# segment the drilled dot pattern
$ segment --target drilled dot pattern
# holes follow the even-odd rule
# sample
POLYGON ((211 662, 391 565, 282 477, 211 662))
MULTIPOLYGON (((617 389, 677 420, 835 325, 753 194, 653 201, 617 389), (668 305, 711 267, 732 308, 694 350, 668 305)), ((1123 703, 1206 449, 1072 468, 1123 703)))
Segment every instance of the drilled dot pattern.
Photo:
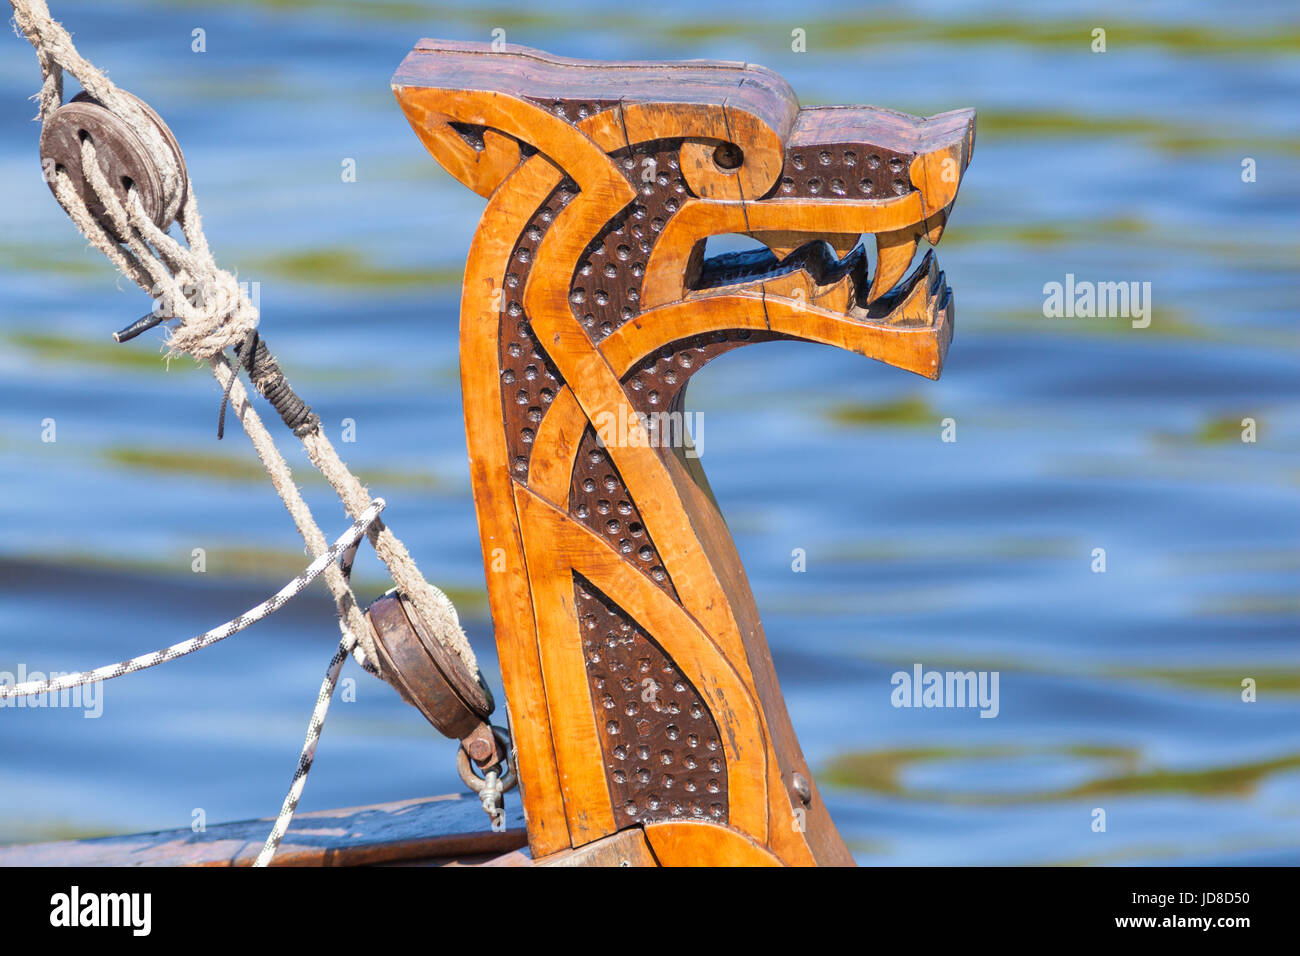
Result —
POLYGON ((852 143, 837 143, 822 145, 803 145, 788 151, 773 194, 774 198, 865 199, 885 199, 906 194, 914 190, 908 174, 912 155, 870 144, 852 143))
POLYGON ((677 593, 637 508, 607 450, 600 447, 595 430, 588 426, 580 444, 571 481, 569 508, 571 515, 605 539, 627 562, 647 575, 660 587, 677 600, 677 593))
POLYGON ((524 287, 538 247, 555 217, 578 193, 577 185, 567 178, 552 193, 533 216, 516 242, 506 276, 499 336, 500 376, 504 424, 511 474, 520 479, 526 478, 537 430, 563 383, 562 377, 536 339, 523 306, 524 287))
POLYGON ((726 760, 716 722, 701 696, 657 642, 612 601, 579 575, 575 575, 575 600, 587 672, 616 820, 621 828, 648 822, 690 820, 726 823, 728 816, 728 782, 726 760))
MULTIPOLYGON (((632 367, 623 378, 624 393, 628 395, 634 409, 646 415, 652 429, 658 426, 652 413, 679 410, 677 400, 691 375, 717 356, 745 344, 789 338, 776 333, 743 329, 731 329, 699 334, 682 339, 659 348, 632 367)), ((652 443, 666 441, 651 434, 652 443)))
POLYGON ((599 342, 641 311, 640 294, 648 256, 671 218, 690 195, 677 160, 682 140, 659 140, 610 153, 618 167, 636 191, 638 196, 595 237, 579 260, 570 289, 570 307, 593 342, 599 342))
POLYGON ((619 100, 549 98, 529 97, 529 100, 554 115, 575 124, 617 105, 619 100))

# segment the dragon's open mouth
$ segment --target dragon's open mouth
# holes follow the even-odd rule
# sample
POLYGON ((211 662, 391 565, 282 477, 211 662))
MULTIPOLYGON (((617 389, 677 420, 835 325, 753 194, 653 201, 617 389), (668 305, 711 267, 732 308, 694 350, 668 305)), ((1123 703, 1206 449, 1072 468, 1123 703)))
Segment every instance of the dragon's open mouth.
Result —
POLYGON ((782 296, 798 299, 811 308, 844 315, 866 323, 905 327, 934 326, 949 306, 951 295, 932 249, 926 252, 914 269, 873 301, 867 294, 872 287, 870 264, 865 244, 860 242, 840 258, 831 243, 824 239, 812 239, 780 258, 768 248, 720 254, 704 260, 688 288, 689 297, 761 290, 765 296, 782 296))

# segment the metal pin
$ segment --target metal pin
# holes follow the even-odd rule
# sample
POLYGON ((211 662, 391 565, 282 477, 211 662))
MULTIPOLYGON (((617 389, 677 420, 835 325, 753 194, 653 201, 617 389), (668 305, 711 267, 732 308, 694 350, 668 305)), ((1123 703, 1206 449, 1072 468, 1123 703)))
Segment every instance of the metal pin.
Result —
POLYGON ((811 788, 807 780, 800 773, 796 772, 792 775, 791 781, 793 790, 805 807, 811 806, 812 798, 812 793, 811 788))
POLYGON ((116 342, 121 343, 128 341, 166 321, 171 317, 150 312, 118 332, 113 333, 113 337, 116 342))

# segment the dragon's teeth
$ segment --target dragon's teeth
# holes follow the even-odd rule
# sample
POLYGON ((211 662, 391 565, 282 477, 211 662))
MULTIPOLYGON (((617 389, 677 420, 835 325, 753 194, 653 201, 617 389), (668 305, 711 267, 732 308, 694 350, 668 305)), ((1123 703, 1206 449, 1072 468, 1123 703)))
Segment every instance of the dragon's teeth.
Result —
POLYGON ((861 234, 849 233, 847 234, 827 234, 824 238, 830 243, 838 258, 842 260, 857 247, 861 239, 861 234))
POLYGON ((829 233, 818 235, 794 231, 779 232, 775 231, 761 232, 757 231, 748 234, 753 238, 763 243, 774 255, 778 261, 783 260, 796 251, 818 240, 826 241, 832 246, 838 258, 842 259, 857 246, 861 236, 856 233, 849 234, 829 233))
POLYGON ((868 293, 868 303, 873 302, 886 292, 893 288, 904 275, 914 256, 918 244, 919 236, 911 229, 892 232, 881 233, 876 236, 877 250, 876 272, 868 293))
POLYGON ((838 314, 846 312, 852 305, 855 293, 855 288, 851 274, 845 274, 839 281, 821 291, 814 300, 814 304, 823 309, 838 314))
POLYGON ((948 209, 944 209, 928 218, 926 222, 927 231, 926 236, 927 240, 931 246, 937 245, 945 228, 948 216, 948 209))
POLYGON ((838 280, 827 285, 818 285, 811 275, 801 269, 767 280, 762 283, 764 295, 792 299, 803 304, 831 312, 840 313, 847 311, 853 301, 855 287, 852 273, 847 273, 838 280))

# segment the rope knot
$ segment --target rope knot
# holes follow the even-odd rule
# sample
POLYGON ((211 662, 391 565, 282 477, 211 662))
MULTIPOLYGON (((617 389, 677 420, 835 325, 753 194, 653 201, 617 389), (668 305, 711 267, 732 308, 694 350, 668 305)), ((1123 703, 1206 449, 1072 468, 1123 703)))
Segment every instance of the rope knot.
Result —
POLYGON ((184 272, 178 274, 174 283, 155 285, 151 292, 155 300, 154 313, 178 319, 180 323, 170 330, 166 343, 172 352, 188 354, 206 362, 228 349, 240 347, 256 329, 259 321, 259 313, 244 288, 231 273, 220 270, 194 275, 184 272))

